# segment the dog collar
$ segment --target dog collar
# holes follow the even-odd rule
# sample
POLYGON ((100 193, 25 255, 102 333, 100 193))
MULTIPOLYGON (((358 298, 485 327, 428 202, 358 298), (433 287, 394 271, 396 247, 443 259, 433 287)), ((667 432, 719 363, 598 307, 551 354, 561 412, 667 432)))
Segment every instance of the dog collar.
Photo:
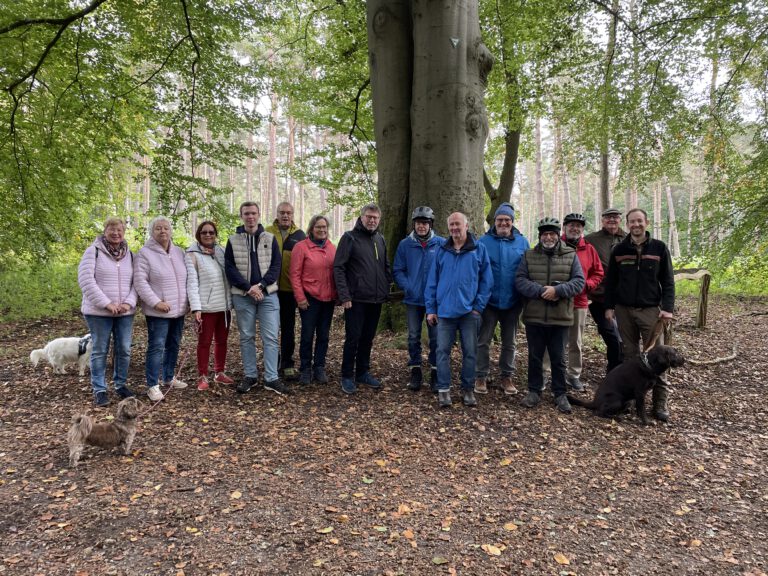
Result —
POLYGON ((641 353, 640 355, 640 359, 643 365, 650 370, 652 370, 652 368, 649 363, 647 355, 647 353, 641 353))
POLYGON ((86 353, 87 348, 88 344, 91 340, 91 335, 87 335, 78 341, 78 356, 81 356, 86 353))

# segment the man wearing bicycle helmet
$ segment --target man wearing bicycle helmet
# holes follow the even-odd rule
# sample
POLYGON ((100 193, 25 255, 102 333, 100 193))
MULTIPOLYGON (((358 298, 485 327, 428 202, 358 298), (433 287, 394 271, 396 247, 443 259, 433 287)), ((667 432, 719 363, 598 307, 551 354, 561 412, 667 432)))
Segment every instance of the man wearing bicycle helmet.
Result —
MULTIPOLYGON (((434 213, 431 207, 419 206, 412 211, 413 231, 399 243, 396 251, 393 269, 394 280, 403 291, 407 317, 409 364, 410 379, 407 388, 413 391, 419 391, 423 382, 421 333, 426 313, 424 293, 428 274, 437 250, 446 240, 433 232, 434 213)), ((437 392, 436 356, 437 334, 437 327, 427 323, 427 331, 429 343, 430 384, 433 392, 437 392)))
POLYGON ((545 350, 549 353, 552 369, 552 391, 556 406, 561 412, 570 413, 571 407, 566 396, 565 363, 565 350, 569 329, 574 320, 573 307, 573 298, 583 291, 585 283, 580 263, 573 248, 560 241, 560 223, 556 218, 546 217, 538 222, 539 244, 526 252, 518 267, 515 282, 518 292, 527 299, 524 307, 523 316, 528 344, 528 393, 521 403, 524 407, 533 408, 539 404, 543 387, 543 358, 545 350))

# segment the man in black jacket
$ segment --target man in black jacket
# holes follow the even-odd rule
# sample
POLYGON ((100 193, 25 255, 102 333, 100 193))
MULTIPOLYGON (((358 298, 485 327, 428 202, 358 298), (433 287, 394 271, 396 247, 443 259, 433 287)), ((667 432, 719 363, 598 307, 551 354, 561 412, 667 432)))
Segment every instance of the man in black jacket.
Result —
MULTIPOLYGON (((670 322, 673 318, 675 295, 674 276, 670 253, 663 241, 652 239, 646 230, 649 223, 647 214, 643 209, 636 208, 629 211, 626 216, 629 234, 612 250, 605 287, 605 318, 610 322, 616 319, 623 342, 625 361, 638 357, 641 351, 640 340, 646 345, 659 318, 670 322)), ((668 421, 668 384, 660 379, 653 389, 653 416, 660 421, 668 421)), ((658 342, 663 344, 663 335, 658 342)))
POLYGON ((334 262, 334 278, 339 298, 345 312, 345 338, 341 371, 343 392, 354 395, 358 384, 363 384, 375 389, 381 388, 381 383, 370 374, 370 356, 382 305, 388 298, 391 276, 384 238, 378 231, 382 211, 376 204, 372 203, 363 207, 353 230, 346 232, 339 241, 334 262))

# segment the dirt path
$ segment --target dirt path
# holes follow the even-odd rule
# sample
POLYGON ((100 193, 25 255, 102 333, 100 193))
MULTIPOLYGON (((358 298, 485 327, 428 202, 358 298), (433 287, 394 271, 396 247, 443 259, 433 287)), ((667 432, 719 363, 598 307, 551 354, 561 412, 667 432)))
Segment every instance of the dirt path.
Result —
MULTIPOLYGON (((474 410, 457 405, 442 412, 428 389, 416 395, 404 389, 407 356, 392 335, 377 338, 374 367, 385 383, 385 391, 345 397, 337 385, 342 334, 337 329, 329 357, 330 386, 313 385, 285 398, 259 388, 243 396, 224 386, 202 394, 191 388, 175 392, 143 421, 130 458, 89 449, 76 472, 67 468, 65 437, 71 414, 90 407, 89 379, 30 367, 27 355, 52 337, 84 333, 81 319, 0 327, 0 574, 540 574, 567 575, 729 574, 758 576, 768 571, 768 424, 765 393, 768 321, 765 301, 719 298, 711 302, 709 330, 692 330, 694 301, 683 301, 674 342, 688 357, 703 360, 729 355, 735 343, 738 359, 710 366, 688 366, 673 373, 672 422, 642 428, 634 418, 619 423, 595 418, 582 410, 563 417, 547 402, 530 412, 493 389, 474 410)), ((595 384, 604 365, 593 326, 587 336, 586 380, 595 384)), ((142 381, 145 335, 142 320, 137 322, 130 383, 138 390, 142 381)), ((239 367, 236 334, 231 334, 232 366, 239 367)), ((517 363, 525 371, 525 337, 517 363)), ((183 376, 192 383, 191 358, 183 376)), ((194 354, 189 330, 185 345, 194 354)))

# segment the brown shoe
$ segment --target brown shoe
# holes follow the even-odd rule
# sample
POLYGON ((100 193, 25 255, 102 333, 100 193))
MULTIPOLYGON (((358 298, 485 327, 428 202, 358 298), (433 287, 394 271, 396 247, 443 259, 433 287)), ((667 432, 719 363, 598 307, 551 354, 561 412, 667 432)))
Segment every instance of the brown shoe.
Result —
POLYGON ((477 378, 475 382, 474 389, 475 393, 482 394, 488 394, 487 382, 487 378, 477 378))
POLYGON ((513 380, 511 376, 505 376, 501 378, 500 384, 503 390, 504 394, 509 395, 514 395, 518 392, 513 383, 513 380))

